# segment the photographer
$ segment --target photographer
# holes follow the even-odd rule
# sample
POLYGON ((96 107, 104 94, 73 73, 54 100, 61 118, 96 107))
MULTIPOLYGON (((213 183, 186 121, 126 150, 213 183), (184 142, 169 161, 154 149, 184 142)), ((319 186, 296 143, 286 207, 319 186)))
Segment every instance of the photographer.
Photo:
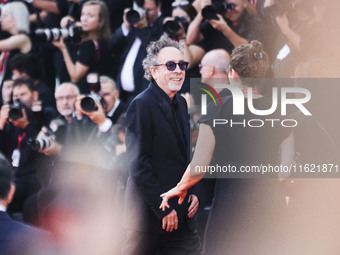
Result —
POLYGON ((17 54, 12 60, 10 64, 12 71, 12 79, 14 80, 20 77, 27 77, 33 80, 36 86, 39 94, 39 99, 42 103, 43 107, 50 107, 54 108, 56 107, 54 98, 53 93, 47 85, 41 81, 41 69, 39 65, 39 60, 35 55, 31 54, 17 54))
POLYGON ((62 52, 68 73, 72 81, 78 85, 81 93, 89 93, 88 89, 86 85, 86 73, 95 72, 102 74, 110 74, 110 58, 108 48, 108 40, 110 36, 109 21, 109 17, 108 10, 104 2, 98 1, 88 1, 83 5, 81 18, 80 20, 82 31, 83 30, 81 44, 73 52, 69 52, 62 36, 58 42, 54 41, 53 44, 62 52))
POLYGON ((106 76, 100 76, 100 89, 99 93, 100 95, 104 100, 107 106, 104 110, 106 115, 112 122, 112 124, 115 124, 118 120, 121 115, 127 110, 127 105, 119 99, 119 92, 117 89, 115 82, 110 78, 106 76))
POLYGON ((30 109, 35 98, 37 98, 37 92, 29 89, 28 85, 21 85, 18 81, 14 81, 13 88, 13 99, 21 98, 24 101, 22 102, 11 105, 6 104, 2 106, 0 113, 0 151, 6 155, 8 159, 11 159, 15 172, 15 178, 16 192, 13 200, 8 209, 10 213, 21 212, 24 201, 32 194, 41 188, 38 181, 36 164, 40 156, 28 146, 27 142, 28 142, 29 137, 35 137, 39 132, 40 128, 38 123, 34 118, 32 111, 30 109))
POLYGON ((161 0, 145 0, 142 7, 136 8, 139 12, 134 19, 130 19, 131 10, 127 9, 124 11, 123 22, 122 26, 115 31, 111 37, 110 42, 110 48, 118 64, 115 71, 116 79, 120 94, 120 99, 125 103, 129 104, 135 96, 148 87, 148 81, 143 77, 144 73, 142 66, 142 61, 146 55, 146 47, 151 41, 156 40, 163 34, 163 18, 160 12, 161 4, 161 0))
MULTIPOLYGON (((58 112, 60 115, 59 117, 51 121, 50 126, 54 124, 53 121, 60 121, 56 123, 62 123, 66 126, 71 123, 72 118, 75 113, 75 105, 77 96, 79 96, 79 90, 77 86, 71 83, 63 83, 56 89, 55 96, 56 103, 58 112)), ((64 137, 67 133, 63 134, 61 138, 58 134, 57 136, 57 140, 45 136, 48 131, 47 127, 43 127, 37 138, 45 138, 49 139, 49 146, 45 146, 39 149, 38 153, 42 153, 48 156, 58 154, 61 152, 63 141, 64 143, 64 137)), ((55 129, 60 129, 60 125, 55 129)))
POLYGON ((198 44, 191 50, 193 58, 189 61, 193 63, 198 63, 205 53, 213 49, 221 48, 226 50, 230 54, 233 49, 252 40, 256 40, 263 41, 263 37, 264 29, 262 21, 258 17, 251 14, 246 9, 248 4, 248 0, 229 0, 219 1, 201 0, 201 10, 189 26, 187 36, 187 44, 198 44), (208 13, 205 9, 213 2, 213 4, 208 13))
MULTIPOLYGON (((84 101, 89 99, 90 95, 81 95, 76 98, 75 106, 76 113, 67 129, 65 140, 62 151, 62 160, 66 162, 76 162, 91 165, 108 170, 111 169, 114 155, 115 144, 114 137, 112 134, 112 122, 110 118, 106 116, 104 106, 106 107, 105 99, 100 101, 94 100, 95 105, 93 109, 84 110, 84 101)), ((90 94, 95 98, 100 95, 97 95, 90 94)))

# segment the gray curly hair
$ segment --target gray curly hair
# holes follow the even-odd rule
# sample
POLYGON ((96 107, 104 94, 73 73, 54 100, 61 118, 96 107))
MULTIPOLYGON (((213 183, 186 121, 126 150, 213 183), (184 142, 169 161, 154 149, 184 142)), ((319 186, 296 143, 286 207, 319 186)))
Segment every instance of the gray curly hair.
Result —
POLYGON ((147 55, 144 60, 142 64, 145 72, 144 77, 148 80, 152 82, 153 78, 150 71, 150 67, 155 65, 158 64, 158 54, 160 50, 166 47, 173 47, 177 49, 184 55, 184 48, 182 44, 176 41, 175 41, 168 36, 167 35, 163 35, 159 40, 151 42, 147 47, 146 49, 147 51, 147 55))

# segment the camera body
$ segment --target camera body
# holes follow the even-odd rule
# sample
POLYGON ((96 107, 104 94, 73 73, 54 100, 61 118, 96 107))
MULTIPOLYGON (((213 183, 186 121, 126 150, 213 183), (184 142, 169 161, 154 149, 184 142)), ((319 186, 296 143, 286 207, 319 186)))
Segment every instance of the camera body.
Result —
POLYGON ((36 40, 42 42, 46 42, 57 41, 62 37, 68 40, 73 43, 79 43, 81 40, 82 28, 81 26, 77 26, 74 21, 69 21, 66 28, 55 28, 47 29, 49 28, 41 29, 36 29, 34 35, 36 40))
POLYGON ((190 23, 183 17, 179 17, 177 16, 173 19, 175 20, 169 20, 163 24, 163 31, 169 35, 169 37, 174 38, 175 36, 175 35, 180 28, 180 25, 181 23, 184 28, 186 32, 190 23))
POLYGON ((202 13, 202 15, 205 20, 209 20, 213 19, 218 20, 218 18, 217 14, 219 14, 223 15, 228 9, 231 10, 235 10, 236 6, 234 3, 228 3, 217 1, 216 1, 212 3, 212 5, 205 6, 201 11, 202 13))
POLYGON ((133 9, 128 11, 126 14, 126 18, 131 27, 132 26, 140 21, 146 13, 146 10, 144 9, 140 6, 134 1, 133 5, 133 9))
POLYGON ((17 120, 23 117, 22 113, 22 109, 26 108, 25 107, 24 104, 21 103, 19 99, 17 99, 14 103, 10 105, 9 118, 9 119, 13 120, 17 120))
POLYGON ((89 112, 97 111, 98 109, 97 104, 101 104, 105 110, 106 106, 107 108, 107 105, 104 99, 99 95, 100 87, 100 82, 98 73, 89 73, 87 77, 87 83, 91 92, 91 93, 85 96, 81 101, 81 107, 84 111, 89 112))

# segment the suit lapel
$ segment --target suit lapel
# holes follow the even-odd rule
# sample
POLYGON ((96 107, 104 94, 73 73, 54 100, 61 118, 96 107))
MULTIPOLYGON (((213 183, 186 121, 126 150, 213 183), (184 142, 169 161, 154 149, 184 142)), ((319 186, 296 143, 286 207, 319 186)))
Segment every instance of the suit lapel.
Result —
POLYGON ((174 133, 181 148, 185 148, 185 144, 184 144, 178 129, 174 115, 172 110, 170 106, 162 96, 157 92, 153 86, 158 86, 151 83, 149 86, 163 114, 169 123, 174 133))

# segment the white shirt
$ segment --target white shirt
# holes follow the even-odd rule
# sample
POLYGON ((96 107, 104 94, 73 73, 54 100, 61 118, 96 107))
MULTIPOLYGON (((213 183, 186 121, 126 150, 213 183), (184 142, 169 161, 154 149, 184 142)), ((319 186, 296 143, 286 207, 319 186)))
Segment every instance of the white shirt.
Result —
POLYGON ((0 211, 6 212, 6 207, 4 205, 0 204, 0 211))

